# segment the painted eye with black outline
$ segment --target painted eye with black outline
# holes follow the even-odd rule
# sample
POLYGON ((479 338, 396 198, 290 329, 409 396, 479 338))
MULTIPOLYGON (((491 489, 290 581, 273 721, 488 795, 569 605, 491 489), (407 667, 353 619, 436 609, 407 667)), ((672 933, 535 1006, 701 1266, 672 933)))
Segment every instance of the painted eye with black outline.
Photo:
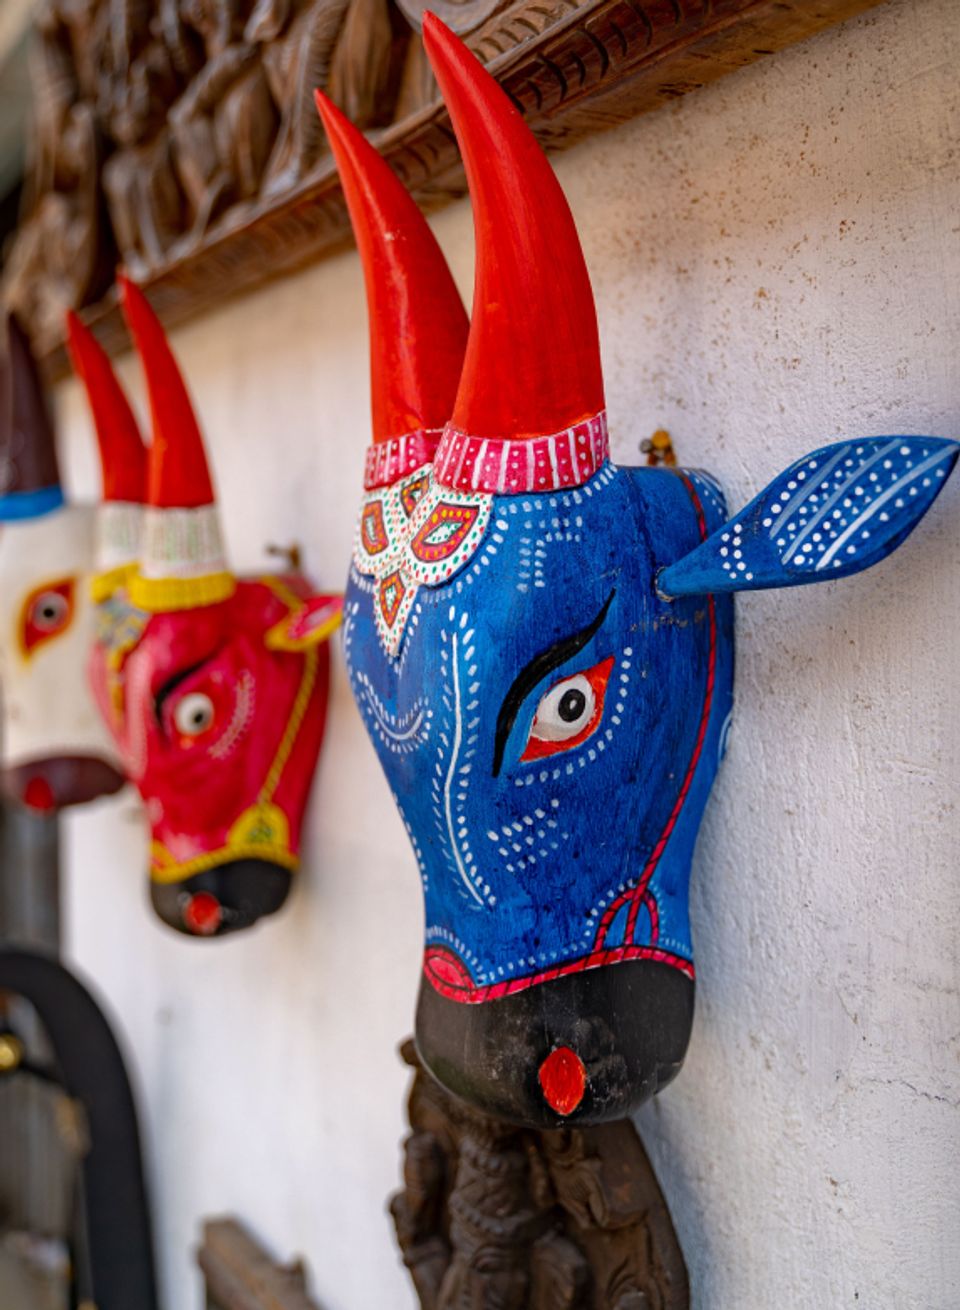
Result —
POLYGON ((176 706, 173 712, 173 718, 176 729, 183 737, 197 737, 209 730, 215 720, 215 709, 212 699, 203 693, 196 692, 185 695, 176 706))
POLYGON ((68 578, 38 588, 27 597, 23 606, 21 621, 21 645, 25 654, 30 655, 41 645, 64 632, 72 621, 74 613, 74 579, 68 578))
MULTIPOLYGON (((595 665, 559 679, 541 695, 520 761, 530 761, 571 749, 587 739, 597 727, 602 717, 605 692, 614 661, 612 656, 595 665)), ((616 594, 614 587, 590 623, 580 630, 560 638, 533 656, 519 671, 505 695, 497 717, 492 764, 493 777, 499 776, 505 757, 508 741, 524 706, 549 673, 569 664, 591 641, 601 629, 616 594)))
POLYGON ((525 761, 538 759, 572 749, 587 740, 596 730, 602 718, 606 690, 615 659, 611 656, 590 668, 558 680, 541 696, 521 759, 525 761))

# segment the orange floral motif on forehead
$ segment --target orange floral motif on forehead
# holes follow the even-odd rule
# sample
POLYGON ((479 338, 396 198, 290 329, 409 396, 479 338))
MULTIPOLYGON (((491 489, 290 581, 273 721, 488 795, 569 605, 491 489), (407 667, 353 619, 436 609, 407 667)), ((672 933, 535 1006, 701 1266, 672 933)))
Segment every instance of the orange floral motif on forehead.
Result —
POLYGON ((387 548, 388 538, 384 522, 382 502, 378 499, 366 504, 362 511, 360 529, 364 548, 369 555, 376 555, 381 553, 387 548))
POLYGON ((479 517, 480 511, 476 505, 452 504, 442 500, 434 509, 411 543, 410 549, 416 560, 426 564, 440 563, 452 556, 464 540, 479 517))
POLYGON ((456 491, 441 485, 432 477, 430 483, 418 504, 410 523, 401 558, 405 574, 420 585, 435 587, 447 581, 472 559, 484 538, 489 523, 494 497, 484 493, 456 491))
POLYGON ((417 584, 396 568, 384 576, 377 584, 374 610, 376 629, 385 650, 393 657, 398 654, 406 623, 418 589, 417 584))
POLYGON ((404 483, 400 489, 400 501, 408 517, 412 517, 414 510, 430 486, 430 470, 424 470, 419 477, 404 483))
POLYGON ((395 571, 383 579, 378 590, 378 598, 382 617, 386 625, 390 627, 394 624, 406 590, 406 586, 399 572, 395 571))

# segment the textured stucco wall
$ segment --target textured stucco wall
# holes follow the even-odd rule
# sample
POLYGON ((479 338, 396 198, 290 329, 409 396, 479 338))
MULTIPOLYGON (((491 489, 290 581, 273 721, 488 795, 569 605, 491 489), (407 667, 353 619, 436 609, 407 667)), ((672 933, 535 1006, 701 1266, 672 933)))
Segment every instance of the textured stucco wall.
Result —
MULTIPOLYGON (((948 1310, 960 1304, 958 881, 960 485, 953 484, 899 555, 858 580, 741 600, 736 730, 698 844, 692 901, 699 979, 697 1019, 688 1062, 678 1081, 639 1117, 686 1248, 698 1310, 849 1307, 948 1310)), ((709 466, 723 481, 734 509, 798 454, 837 436, 920 431, 960 437, 960 28, 955 0, 900 0, 568 154, 557 166, 578 219, 597 294, 616 456, 629 462, 656 425, 668 426, 685 462, 709 466)), ((404 1076, 392 1048, 411 1025, 421 912, 414 861, 350 699, 338 653, 327 744, 314 796, 304 875, 284 916, 241 940, 210 945, 178 941, 149 918, 142 883, 144 837, 132 796, 101 804, 66 821, 68 939, 72 955, 108 994, 134 1056, 145 1110, 167 1305, 184 1310, 200 1306, 189 1257, 201 1214, 231 1210, 245 1218, 279 1254, 303 1250, 328 1310, 412 1305, 382 1205, 396 1184, 404 1076)), ((359 267, 352 253, 209 317, 175 336, 210 439, 235 564, 261 568, 264 542, 298 540, 316 580, 332 587, 345 575, 367 425, 365 321, 359 267)), ((65 386, 62 407, 75 486, 93 488, 93 462, 78 393, 65 386)), ((469 209, 459 204, 435 223, 465 289, 472 259, 469 209)))

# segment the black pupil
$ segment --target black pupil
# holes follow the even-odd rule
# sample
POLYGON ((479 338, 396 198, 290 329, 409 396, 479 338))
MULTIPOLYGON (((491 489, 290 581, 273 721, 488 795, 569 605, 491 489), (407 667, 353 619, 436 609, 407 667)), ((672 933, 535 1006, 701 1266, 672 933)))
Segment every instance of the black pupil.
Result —
POLYGON ((194 711, 193 718, 193 722, 195 726, 200 726, 206 721, 206 709, 199 707, 194 711))
POLYGON ((565 722, 570 723, 574 722, 581 717, 586 706, 586 698, 584 692, 578 689, 570 689, 563 694, 558 707, 559 717, 565 722))
POLYGON ((44 619, 48 621, 54 620, 57 616, 57 609, 54 603, 51 602, 44 605, 41 612, 44 619))

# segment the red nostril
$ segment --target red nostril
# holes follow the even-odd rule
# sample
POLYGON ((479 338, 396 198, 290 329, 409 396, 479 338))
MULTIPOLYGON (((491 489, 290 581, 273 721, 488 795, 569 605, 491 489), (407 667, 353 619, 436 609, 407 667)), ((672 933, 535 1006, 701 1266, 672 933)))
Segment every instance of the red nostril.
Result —
POLYGON ((41 776, 33 776, 28 781, 23 790, 22 797, 24 804, 30 808, 40 812, 47 813, 55 808, 55 799, 52 787, 48 781, 41 776))
POLYGON ((571 1114, 581 1102, 586 1088, 587 1077, 585 1066, 576 1053, 567 1047, 558 1047, 541 1064, 538 1076, 545 1099, 556 1112, 564 1116, 571 1114))
POLYGON ((190 898, 182 913, 183 921, 188 930, 196 935, 206 936, 215 934, 222 921, 222 907, 215 896, 208 892, 198 892, 190 898))

